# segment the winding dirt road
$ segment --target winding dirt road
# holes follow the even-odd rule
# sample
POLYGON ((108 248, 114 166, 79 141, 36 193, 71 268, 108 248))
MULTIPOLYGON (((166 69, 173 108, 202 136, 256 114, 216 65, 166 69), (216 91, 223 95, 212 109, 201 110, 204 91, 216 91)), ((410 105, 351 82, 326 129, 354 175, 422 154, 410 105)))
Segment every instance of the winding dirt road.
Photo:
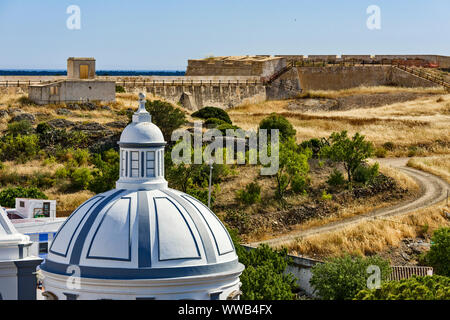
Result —
POLYGON ((261 243, 265 243, 271 246, 276 246, 300 237, 304 237, 327 232, 333 231, 347 227, 353 224, 362 222, 369 219, 399 215, 415 211, 433 205, 447 198, 447 190, 450 190, 450 186, 447 182, 440 178, 431 174, 405 166, 410 158, 392 158, 390 159, 376 159, 379 163, 402 171, 414 179, 418 184, 420 188, 419 197, 390 207, 381 208, 370 212, 309 229, 308 230, 296 231, 271 239, 263 241, 250 243, 251 246, 256 246, 261 243))

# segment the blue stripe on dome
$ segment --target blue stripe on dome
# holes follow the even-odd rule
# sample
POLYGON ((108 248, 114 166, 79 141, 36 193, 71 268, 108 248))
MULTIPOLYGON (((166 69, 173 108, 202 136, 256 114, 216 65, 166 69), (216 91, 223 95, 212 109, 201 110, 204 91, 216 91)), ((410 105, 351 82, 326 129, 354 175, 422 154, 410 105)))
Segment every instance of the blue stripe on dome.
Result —
MULTIPOLYGON (((137 269, 127 268, 116 268, 94 267, 80 266, 80 278, 86 278, 120 280, 143 279, 155 279, 176 278, 198 276, 204 276, 222 273, 243 272, 244 266, 236 260, 218 264, 203 265, 184 267, 156 268, 141 268, 137 269)), ((49 260, 47 260, 39 267, 46 272, 68 276, 74 275, 67 272, 69 265, 57 263, 49 260)))
POLYGON ((81 255, 87 235, 91 229, 92 225, 100 212, 109 204, 110 204, 112 199, 123 193, 123 189, 118 190, 118 191, 107 197, 99 203, 88 217, 82 228, 79 233, 77 238, 75 241, 70 259, 70 264, 77 265, 79 264, 81 255))
POLYGON ((138 191, 137 207, 138 225, 138 267, 151 267, 151 254, 150 241, 151 243, 150 234, 149 209, 147 193, 146 191, 138 191))

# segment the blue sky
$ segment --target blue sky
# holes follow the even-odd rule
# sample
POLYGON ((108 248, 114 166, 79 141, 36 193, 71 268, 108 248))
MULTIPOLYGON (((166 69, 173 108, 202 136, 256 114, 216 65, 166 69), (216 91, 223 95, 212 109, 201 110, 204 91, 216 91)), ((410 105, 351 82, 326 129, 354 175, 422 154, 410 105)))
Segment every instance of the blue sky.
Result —
POLYGON ((450 1, 446 0, 313 0, 208 0, 128 0, 0 0, 0 68, 38 69, 42 68, 65 69, 67 56, 91 56, 97 58, 97 69, 184 70, 189 58, 203 58, 210 55, 287 54, 433 54, 450 55, 450 1), (366 26, 367 15, 366 8, 370 5, 378 5, 381 10, 381 30, 369 30, 366 26), (78 5, 81 10, 81 30, 69 30, 65 24, 70 15, 65 12, 69 5, 78 5))

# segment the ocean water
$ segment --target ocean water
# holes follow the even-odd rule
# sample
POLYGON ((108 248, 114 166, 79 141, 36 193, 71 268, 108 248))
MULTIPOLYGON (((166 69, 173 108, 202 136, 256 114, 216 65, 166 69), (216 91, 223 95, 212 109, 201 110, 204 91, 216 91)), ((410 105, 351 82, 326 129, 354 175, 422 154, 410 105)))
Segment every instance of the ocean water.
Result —
MULTIPOLYGON (((154 76, 184 76, 186 72, 182 71, 176 71, 154 70, 97 70, 95 75, 102 76, 154 76)), ((0 70, 0 76, 67 76, 67 71, 65 70, 0 70)))

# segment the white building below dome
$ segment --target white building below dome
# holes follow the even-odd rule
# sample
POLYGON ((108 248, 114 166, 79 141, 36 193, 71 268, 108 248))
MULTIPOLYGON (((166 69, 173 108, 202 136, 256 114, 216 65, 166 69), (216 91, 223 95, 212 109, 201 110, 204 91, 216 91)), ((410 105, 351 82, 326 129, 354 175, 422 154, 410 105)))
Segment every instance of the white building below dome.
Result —
POLYGON ((240 276, 245 267, 239 262, 231 239, 225 227, 213 212, 198 200, 184 193, 168 188, 164 175, 164 138, 158 127, 151 123, 151 117, 145 109, 145 96, 141 94, 139 110, 133 115, 133 121, 123 132, 120 141, 120 176, 115 189, 95 196, 84 203, 70 216, 58 232, 53 241, 46 260, 41 266, 47 298, 61 299, 238 299, 240 294, 240 276))
POLYGON ((18 233, 6 214, 4 209, 0 207, 0 300, 36 300, 36 268, 43 260, 30 254, 30 249, 32 243, 28 236, 18 233))

